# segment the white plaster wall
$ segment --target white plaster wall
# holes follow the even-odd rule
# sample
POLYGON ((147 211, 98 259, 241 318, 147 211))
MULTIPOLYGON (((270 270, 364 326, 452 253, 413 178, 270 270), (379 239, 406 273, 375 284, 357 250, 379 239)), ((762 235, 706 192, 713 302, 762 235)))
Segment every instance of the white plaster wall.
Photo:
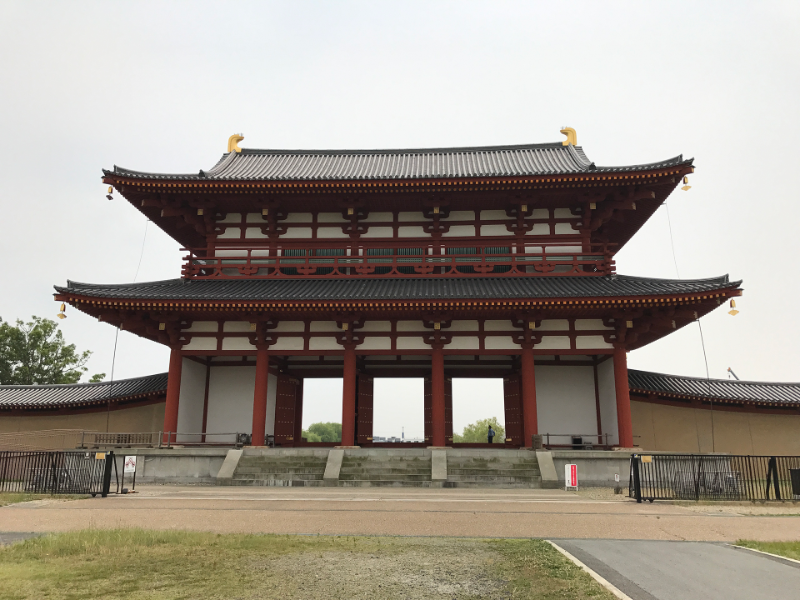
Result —
POLYGON ((565 331, 569 330, 569 321, 565 319, 554 319, 550 320, 543 320, 537 328, 540 331, 565 331))
POLYGON ((566 235, 577 233, 577 230, 574 229, 570 223, 555 223, 555 234, 557 235, 564 234, 568 234, 566 235))
POLYGON ((478 321, 470 320, 466 320, 464 321, 452 321, 450 325, 446 330, 448 332, 456 332, 475 331, 479 331, 479 325, 478 321))
POLYGON ((538 350, 543 349, 570 349, 570 339, 566 336, 543 336, 541 342, 534 347, 538 350))
POLYGON ((603 336, 576 336, 576 349, 603 349, 612 348, 613 344, 606 342, 603 336))
POLYGON ((304 332, 305 328, 305 323, 302 321, 282 321, 273 329, 269 330, 269 332, 279 333, 286 332, 304 332))
POLYGON ((511 222, 506 214, 504 210, 484 210, 480 212, 480 216, 481 220, 485 221, 490 220, 505 220, 511 222))
MULTIPOLYGON (((181 383, 178 411, 178 432, 193 433, 202 433, 202 419, 205 394, 206 366, 188 358, 183 358, 182 362, 181 383)), ((200 436, 179 436, 177 442, 201 442, 200 436)))
POLYGON ((487 336, 485 339, 485 349, 489 350, 502 349, 511 349, 518 350, 520 346, 514 342, 512 336, 487 336))
MULTIPOLYGON (((230 433, 235 432, 248 433, 252 431, 252 417, 256 367, 228 366, 212 366, 210 375, 207 426, 207 433, 230 433)), ((231 442, 235 441, 234 436, 223 438, 218 436, 208 437, 206 441, 218 441, 231 442)), ((273 422, 274 420, 274 403, 273 405, 273 422)))
POLYGON ((265 225, 266 221, 261 213, 247 213, 244 220, 248 223, 261 223, 265 225))
POLYGON ((550 226, 546 223, 535 223, 530 231, 527 232, 526 235, 549 235, 550 231, 550 226))
POLYGON ((512 232, 508 231, 506 225, 495 224, 491 225, 482 225, 481 228, 480 235, 487 236, 495 236, 514 235, 512 232))
POLYGON ((317 238, 348 238, 349 234, 344 233, 341 227, 319 227, 317 231, 317 238))
POLYGON ((396 348, 399 350, 405 349, 409 350, 414 349, 430 349, 430 346, 424 342, 424 340, 420 337, 397 337, 397 343, 396 348))
POLYGON ((475 226, 469 225, 458 225, 450 227, 449 231, 442 233, 442 237, 470 237, 476 235, 475 226))
POLYGON ((281 236, 283 238, 312 238, 312 229, 303 227, 294 227, 292 228, 288 228, 286 233, 281 236))
POLYGON ((309 350, 344 350, 335 337, 312 337, 309 341, 309 350))
POLYGON ((313 219, 312 213, 290 213, 282 222, 289 223, 311 223, 313 219))
POLYGON ((517 328, 513 326, 510 320, 485 320, 484 323, 484 331, 513 331, 517 328))
POLYGON ((350 220, 342 216, 341 212, 322 212, 318 214, 317 219, 319 223, 346 223, 350 220))
POLYGON ((372 226, 360 237, 367 238, 389 238, 393 237, 393 227, 376 227, 372 226))
POLYGON ((463 350, 479 350, 479 337, 464 337, 453 337, 452 342, 448 345, 448 349, 463 350))
POLYGON ((199 351, 206 350, 217 350, 217 341, 216 337, 193 337, 189 344, 188 344, 182 348, 186 351, 191 351, 195 350, 199 351))
POLYGON ((335 321, 312 321, 310 324, 310 332, 330 332, 341 333, 341 330, 335 321))
POLYGON ((367 321, 361 328, 356 331, 363 332, 391 332, 391 321, 367 321))
POLYGON ((357 348, 361 350, 391 350, 391 337, 367 337, 357 348))
POLYGON ((422 321, 397 321, 397 331, 402 332, 425 331, 424 325, 422 321))
POLYGON ((598 374, 598 386, 601 414, 602 433, 609 433, 609 444, 618 444, 619 440, 618 431, 618 425, 616 403, 616 395, 613 362, 613 358, 609 358, 597 366, 598 374))
POLYGON ((361 220, 361 222, 371 223, 380 222, 393 222, 393 213, 389 212, 371 212, 366 218, 361 220))
POLYGON ((221 223, 240 223, 242 215, 241 213, 227 213, 224 219, 217 222, 221 223))
POLYGON ((222 340, 222 350, 227 351, 247 351, 254 350, 255 346, 245 337, 229 337, 222 340))
POLYGON ((398 233, 399 237, 423 237, 428 235, 422 226, 400 226, 398 229, 398 233))
POLYGON ((223 325, 223 332, 236 332, 234 333, 250 332, 254 330, 251 327, 251 323, 246 321, 226 321, 223 325))
POLYGON ((304 349, 304 339, 300 337, 280 337, 274 344, 270 346, 270 350, 295 351, 299 351, 304 349))
MULTIPOLYGON (((538 423, 539 434, 549 433, 576 434, 590 435, 597 432, 596 407, 593 370, 591 366, 558 367, 537 365, 535 369, 538 423)), ((551 443, 570 444, 570 438, 551 438, 551 443)), ((594 442, 596 438, 586 439, 586 442, 594 442)))
POLYGON ((404 211, 399 213, 398 218, 400 222, 426 221, 425 215, 421 212, 408 212, 404 211))
POLYGON ((184 331, 191 332, 218 332, 218 323, 215 321, 195 321, 189 328, 184 331))
POLYGON ((611 328, 604 326, 602 319, 575 319, 575 330, 606 330, 611 328))
POLYGON ((248 227, 245 231, 245 237, 249 239, 259 239, 268 238, 269 236, 263 233, 260 227, 248 227))

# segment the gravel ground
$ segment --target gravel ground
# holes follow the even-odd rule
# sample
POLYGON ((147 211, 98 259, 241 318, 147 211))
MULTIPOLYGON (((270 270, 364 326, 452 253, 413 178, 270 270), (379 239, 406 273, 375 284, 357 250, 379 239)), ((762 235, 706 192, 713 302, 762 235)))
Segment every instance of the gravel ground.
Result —
POLYGON ((309 553, 284 556, 253 565, 254 569, 265 569, 275 574, 276 579, 293 582, 281 590, 285 598, 309 599, 392 598, 417 599, 508 598, 508 593, 504 591, 506 582, 494 575, 492 566, 503 558, 484 542, 476 540, 446 540, 429 538, 425 540, 399 539, 390 543, 391 551, 372 554, 343 552, 309 553), (309 577, 297 578, 296 573, 307 573, 309 577))

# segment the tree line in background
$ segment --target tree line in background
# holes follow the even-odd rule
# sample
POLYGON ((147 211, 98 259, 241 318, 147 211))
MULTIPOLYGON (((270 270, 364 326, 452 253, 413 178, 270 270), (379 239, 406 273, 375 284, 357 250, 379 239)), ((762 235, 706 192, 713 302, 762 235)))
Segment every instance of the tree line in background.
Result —
MULTIPOLYGON (((18 319, 14 326, 0 318, 0 385, 23 385, 68 384, 77 383, 88 370, 85 366, 91 355, 91 351, 77 352, 75 344, 67 344, 55 321, 33 316, 31 321, 26 323, 18 319)), ((94 374, 89 381, 94 382, 102 381, 106 374, 94 374)))
MULTIPOLYGON (((495 432, 495 439, 497 443, 503 443, 505 436, 505 430, 496 417, 479 420, 472 424, 466 426, 461 434, 454 434, 453 443, 487 443, 487 435, 490 425, 495 432)), ((308 442, 341 442, 341 423, 319 422, 310 425, 308 429, 302 431, 302 437, 308 442)))

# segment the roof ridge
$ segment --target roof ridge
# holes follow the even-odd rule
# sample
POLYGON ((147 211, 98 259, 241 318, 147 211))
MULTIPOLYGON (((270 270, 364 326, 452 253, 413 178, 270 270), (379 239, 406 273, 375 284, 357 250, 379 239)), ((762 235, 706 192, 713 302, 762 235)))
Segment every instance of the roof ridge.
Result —
POLYGON ((633 369, 629 369, 629 373, 635 373, 647 376, 656 376, 682 380, 688 380, 704 382, 708 381, 727 384, 738 385, 747 384, 767 386, 773 385, 776 386, 796 386, 800 387, 800 382, 771 382, 767 381, 737 380, 688 376, 671 374, 633 369))
POLYGON ((18 389, 22 390, 29 389, 55 389, 78 388, 85 388, 107 386, 113 386, 119 384, 127 383, 133 381, 143 381, 149 379, 155 379, 159 377, 168 376, 168 373, 161 373, 115 380, 111 381, 77 383, 71 384, 43 384, 21 385, 0 385, 0 389, 6 390, 11 389, 18 389))
MULTIPOLYGON (((445 153, 466 153, 511 151, 553 148, 551 149, 565 148, 561 141, 544 143, 513 144, 482 146, 464 146, 423 148, 353 149, 267 149, 242 148, 238 154, 263 155, 267 154, 282 155, 351 155, 374 154, 422 154, 445 153)), ((231 153, 225 153, 225 157, 231 153)))

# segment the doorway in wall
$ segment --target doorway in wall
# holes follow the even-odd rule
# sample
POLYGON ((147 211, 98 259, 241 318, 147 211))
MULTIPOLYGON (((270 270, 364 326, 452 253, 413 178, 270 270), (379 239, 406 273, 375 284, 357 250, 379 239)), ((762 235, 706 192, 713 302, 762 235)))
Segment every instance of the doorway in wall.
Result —
POLYGON ((321 442, 336 443, 341 442, 342 403, 343 383, 341 378, 304 378, 303 383, 303 401, 302 424, 303 436, 309 442, 321 442))
POLYGON ((495 433, 494 444, 503 444, 505 433, 505 412, 503 378, 453 378, 452 383, 453 397, 452 404, 454 444, 488 444, 488 425, 492 422, 495 433))
POLYGON ((372 431, 373 443, 378 444, 398 442, 413 443, 424 443, 424 378, 374 378, 373 385, 373 426, 372 431))

